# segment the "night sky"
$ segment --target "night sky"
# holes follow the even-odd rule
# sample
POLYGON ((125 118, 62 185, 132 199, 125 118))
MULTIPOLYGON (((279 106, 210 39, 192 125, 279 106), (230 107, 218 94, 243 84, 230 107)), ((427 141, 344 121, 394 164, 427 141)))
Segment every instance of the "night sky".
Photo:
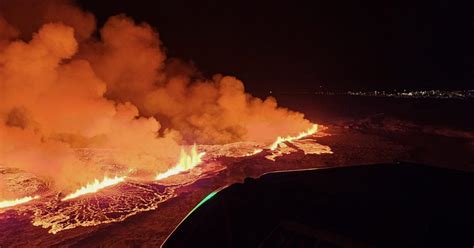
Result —
POLYGON ((111 15, 124 13, 139 22, 145 21, 157 29, 170 57, 177 57, 192 62, 207 76, 217 73, 234 75, 244 81, 248 90, 254 93, 271 90, 278 92, 295 92, 319 90, 436 89, 474 89, 474 61, 473 50, 474 2, 442 0, 424 1, 308 1, 280 3, 262 2, 256 3, 241 1, 173 1, 125 0, 107 1, 81 0, 79 4, 96 15, 100 25, 111 15))

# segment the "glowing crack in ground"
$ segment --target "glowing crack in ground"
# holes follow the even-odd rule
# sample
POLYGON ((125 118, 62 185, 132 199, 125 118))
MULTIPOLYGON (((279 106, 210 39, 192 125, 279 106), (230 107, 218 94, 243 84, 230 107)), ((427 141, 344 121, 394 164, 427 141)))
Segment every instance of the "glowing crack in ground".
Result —
MULTIPOLYGON (((44 193, 40 199, 33 201, 28 198, 31 203, 20 205, 10 208, 6 208, 10 213, 17 212, 21 215, 30 215, 32 225, 48 229, 49 233, 53 234, 78 227, 88 227, 107 223, 120 222, 138 213, 156 209, 165 201, 177 196, 177 190, 185 186, 193 184, 197 180, 214 176, 227 168, 219 162, 220 158, 241 159, 251 156, 262 156, 272 160, 277 157, 296 152, 302 152, 306 154, 315 154, 332 153, 330 147, 315 143, 315 138, 324 136, 325 134, 318 132, 316 134, 306 135, 302 138, 282 141, 274 150, 267 149, 265 145, 249 142, 241 142, 223 145, 201 145, 192 147, 190 152, 181 154, 188 155, 192 158, 184 156, 184 160, 193 164, 188 169, 163 178, 158 181, 143 181, 134 177, 124 178, 118 177, 106 184, 94 193, 83 194, 76 198, 66 197, 55 192, 44 193), (191 154, 195 155, 193 159, 191 154)), ((98 151, 102 156, 106 156, 106 151, 98 151)), ((11 214, 0 213, 5 218, 11 214)), ((93 150, 83 151, 92 154, 93 150)), ((100 184, 101 180, 95 183, 100 184)))

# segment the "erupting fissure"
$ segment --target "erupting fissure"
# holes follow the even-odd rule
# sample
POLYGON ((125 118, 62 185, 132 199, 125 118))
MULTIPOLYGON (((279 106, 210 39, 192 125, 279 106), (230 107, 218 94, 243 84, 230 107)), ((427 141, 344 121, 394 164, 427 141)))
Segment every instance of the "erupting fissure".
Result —
POLYGON ((126 177, 126 176, 110 178, 106 176, 105 176, 102 181, 95 179, 94 182, 86 185, 76 191, 75 192, 68 195, 64 198, 61 200, 64 201, 69 200, 83 195, 97 192, 100 190, 105 188, 119 183, 124 181, 126 177))
POLYGON ((275 142, 268 148, 273 151, 277 149, 282 143, 286 142, 290 142, 315 134, 318 130, 318 126, 317 124, 313 124, 310 129, 307 130, 298 134, 297 136, 291 136, 283 137, 279 136, 275 142))
MULTIPOLYGON (((152 180, 161 180, 190 170, 202 163, 205 153, 198 150, 196 145, 186 149, 179 146, 188 140, 216 147, 205 156, 207 160, 230 154, 234 157, 252 156, 261 153, 285 154, 283 143, 292 142, 317 132, 318 126, 305 118, 304 114, 280 107, 273 96, 261 99, 246 92, 244 83, 235 77, 218 74, 206 79, 193 64, 169 57, 157 31, 146 23, 137 23, 124 15, 112 16, 99 27, 93 14, 82 10, 71 1, 42 0, 30 10, 25 10, 23 1, 2 1, 0 11, 0 165, 34 175, 40 181, 49 181, 41 186, 13 196, 14 188, 0 181, 0 197, 27 197, 10 201, 0 201, 0 208, 9 207, 36 199, 39 193, 44 200, 51 190, 70 193, 69 189, 77 189, 60 200, 65 201, 124 182, 133 173, 133 177, 152 175, 152 180), (112 175, 116 177, 100 179, 104 175, 112 175), (239 145, 252 144, 244 148, 239 145), (234 148, 226 150, 222 146, 234 148)), ((214 168, 209 163, 208 171, 214 168)))
POLYGON ((38 196, 29 196, 21 198, 20 198, 13 200, 0 201, 0 209, 2 208, 6 208, 14 206, 21 204, 26 203, 32 200, 37 199, 40 197, 38 196))
POLYGON ((195 167, 201 163, 202 163, 202 158, 205 154, 205 152, 202 152, 198 153, 195 143, 191 149, 189 155, 182 147, 180 154, 179 160, 177 164, 173 167, 165 172, 161 173, 160 173, 154 178, 157 180, 161 180, 168 177, 187 171, 195 167))
MULTIPOLYGON (((75 228, 122 221, 137 213, 156 209, 162 202, 177 196, 179 188, 201 179, 216 175, 240 158, 251 160, 264 157, 273 161, 278 157, 293 153, 315 154, 332 153, 329 147, 317 144, 313 139, 298 140, 317 133, 318 125, 305 118, 305 114, 280 107, 273 96, 262 99, 246 93, 244 83, 235 77, 217 74, 207 78, 192 64, 175 58, 168 58, 163 43, 155 29, 146 23, 137 23, 124 15, 112 16, 99 27, 93 14, 81 9, 70 0, 40 0, 0 1, 0 207, 2 215, 8 216, 9 207, 17 206, 18 212, 32 214, 32 225, 50 229, 49 233, 75 228), (181 146, 190 141, 201 145, 181 146), (25 204, 40 197, 41 201, 25 204)), ((238 173, 228 179, 241 177, 238 173)))
POLYGON ((252 156, 257 154, 263 151, 263 149, 255 149, 255 150, 244 155, 245 156, 252 156))

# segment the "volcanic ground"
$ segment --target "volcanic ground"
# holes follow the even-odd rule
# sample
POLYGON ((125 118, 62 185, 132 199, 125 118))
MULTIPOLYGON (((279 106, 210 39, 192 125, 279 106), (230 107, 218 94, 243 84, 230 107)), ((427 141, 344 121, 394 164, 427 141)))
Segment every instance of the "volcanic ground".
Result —
MULTIPOLYGON (((371 113, 359 118, 341 121, 327 121, 322 124, 326 127, 315 134, 296 141, 287 143, 276 151, 265 150, 252 155, 258 144, 246 143, 237 143, 220 146, 199 146, 199 151, 206 151, 204 162, 190 171, 161 181, 151 182, 132 177, 125 182, 99 191, 101 192, 62 202, 60 193, 48 191, 48 185, 28 173, 8 168, 0 168, 0 175, 10 186, 21 192, 43 192, 45 196, 38 200, 0 211, 0 247, 158 247, 187 214, 208 194, 224 186, 244 181, 248 177, 254 178, 273 171, 313 168, 320 168, 388 162, 403 160, 435 165, 445 167, 472 170, 474 165, 474 133, 470 130, 422 124, 379 113, 371 113)), ((80 151, 97 157, 96 151, 80 151)))

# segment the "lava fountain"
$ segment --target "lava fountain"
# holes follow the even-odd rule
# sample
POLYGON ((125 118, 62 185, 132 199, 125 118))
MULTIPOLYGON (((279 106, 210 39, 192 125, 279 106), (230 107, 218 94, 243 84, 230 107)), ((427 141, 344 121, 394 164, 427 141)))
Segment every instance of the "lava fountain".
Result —
POLYGON ((187 171, 195 167, 201 163, 202 163, 202 158, 205 154, 205 152, 202 152, 198 153, 196 145, 194 144, 191 149, 188 155, 184 148, 182 148, 180 154, 178 163, 173 167, 166 171, 162 173, 159 173, 155 178, 155 180, 161 180, 168 177, 187 171))
POLYGON ((102 181, 95 179, 94 182, 86 185, 74 192, 68 195, 64 198, 61 200, 64 201, 69 200, 86 194, 95 193, 102 189, 119 183, 124 181, 126 177, 126 176, 110 178, 106 176, 105 176, 102 181))
POLYGON ((26 203, 32 200, 37 199, 40 197, 38 196, 29 196, 21 198, 20 198, 13 200, 0 201, 0 209, 2 208, 6 208, 11 207, 25 203, 26 203))
POLYGON ((317 124, 313 124, 308 130, 302 132, 295 136, 291 136, 283 137, 279 136, 275 142, 268 148, 271 150, 276 150, 282 143, 286 142, 290 142, 315 134, 318 130, 318 126, 317 124))

